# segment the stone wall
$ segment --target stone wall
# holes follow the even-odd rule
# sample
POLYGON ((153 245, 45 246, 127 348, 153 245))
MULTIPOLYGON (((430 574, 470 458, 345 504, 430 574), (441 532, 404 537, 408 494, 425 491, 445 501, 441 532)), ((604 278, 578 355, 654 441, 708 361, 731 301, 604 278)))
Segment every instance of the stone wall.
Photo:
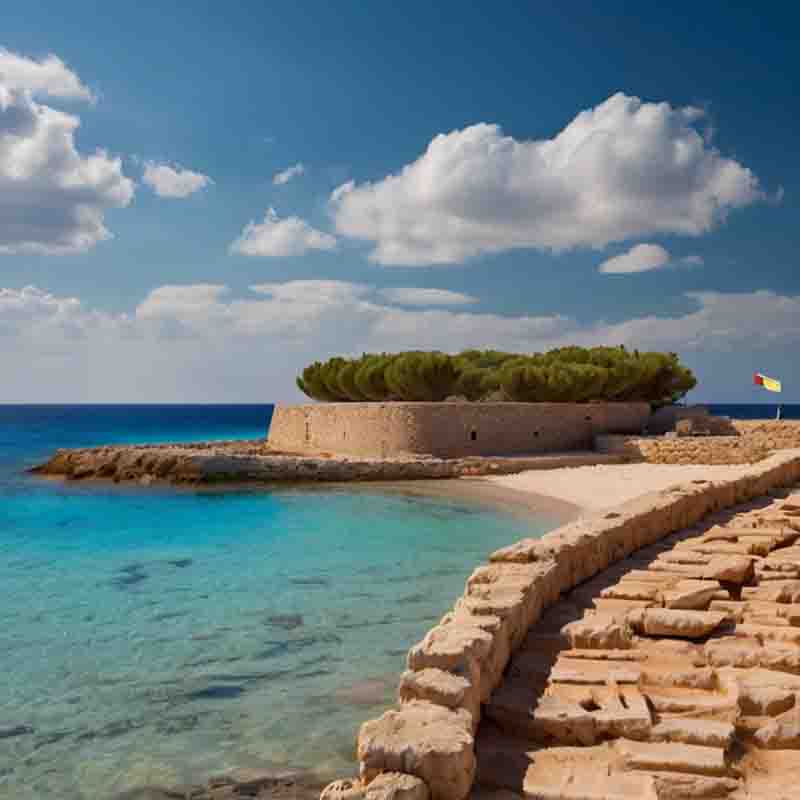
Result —
POLYGON ((663 464, 704 464, 708 465, 756 463, 775 450, 800 447, 800 421, 764 421, 718 420, 710 416, 707 423, 715 430, 729 430, 732 435, 688 436, 684 437, 600 435, 595 438, 595 448, 599 453, 623 455, 631 459, 663 464))
POLYGON ((650 414, 647 403, 608 403, 586 404, 554 403, 334 403, 276 406, 269 433, 269 445, 276 449, 292 452, 327 452, 346 455, 374 457, 415 454, 425 454, 448 458, 539 453, 591 449, 594 436, 601 433, 641 433, 650 414))
MULTIPOLYGON (((401 677, 398 706, 362 726, 358 736, 359 780, 339 781, 323 791, 323 800, 370 797, 370 787, 376 779, 392 785, 413 780, 415 800, 465 800, 473 785, 476 767, 473 737, 481 717, 481 708, 499 682, 513 652, 519 647, 528 630, 563 593, 638 550, 674 532, 692 526, 710 514, 800 481, 800 449, 779 452, 721 482, 696 481, 640 497, 616 508, 568 524, 538 539, 526 539, 493 553, 489 563, 474 570, 454 608, 408 653, 408 669, 401 677)), ((605 647, 615 647, 613 624, 603 632, 605 647)))

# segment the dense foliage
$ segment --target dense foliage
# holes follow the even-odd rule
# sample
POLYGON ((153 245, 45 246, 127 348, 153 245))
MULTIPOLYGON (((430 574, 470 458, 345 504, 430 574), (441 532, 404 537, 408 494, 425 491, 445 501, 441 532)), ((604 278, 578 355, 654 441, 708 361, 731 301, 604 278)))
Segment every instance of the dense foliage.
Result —
POLYGON ((333 402, 375 401, 442 401, 450 397, 474 401, 573 402, 608 401, 645 401, 658 405, 677 401, 696 385, 696 379, 690 370, 682 365, 675 353, 629 351, 621 347, 569 347, 528 355, 491 351, 468 350, 456 355, 435 351, 411 351, 394 354, 367 354, 351 359, 338 357, 309 365, 297 380, 298 388, 315 400, 333 402))

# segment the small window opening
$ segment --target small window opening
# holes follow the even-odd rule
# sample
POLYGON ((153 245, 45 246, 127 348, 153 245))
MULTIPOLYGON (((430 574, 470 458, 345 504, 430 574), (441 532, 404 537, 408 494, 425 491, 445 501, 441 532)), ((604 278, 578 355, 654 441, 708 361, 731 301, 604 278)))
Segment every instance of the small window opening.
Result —
POLYGON ((536 438, 538 438, 540 432, 538 431, 534 431, 533 433, 533 437, 536 438))
POLYGON ((309 442, 310 438, 310 424, 307 420, 305 423, 305 441, 309 442))
POLYGON ((473 441, 477 441, 477 431, 475 430, 471 430, 470 433, 470 440, 473 441))
POLYGON ((585 419, 585 421, 590 422, 592 421, 592 417, 590 416, 586 416, 585 419))

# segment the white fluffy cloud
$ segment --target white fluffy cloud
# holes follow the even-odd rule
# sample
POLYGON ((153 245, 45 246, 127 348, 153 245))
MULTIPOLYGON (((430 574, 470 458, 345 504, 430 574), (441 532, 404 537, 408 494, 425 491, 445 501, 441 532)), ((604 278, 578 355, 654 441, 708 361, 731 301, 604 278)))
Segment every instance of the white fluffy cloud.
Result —
POLYGON ((150 161, 145 163, 145 167, 143 175, 143 181, 152 188, 156 195, 166 198, 185 198, 194 193, 201 190, 213 182, 209 176, 176 165, 160 164, 150 161))
POLYGON ((528 352, 568 344, 625 344, 632 347, 677 350, 703 375, 720 371, 719 364, 728 364, 721 377, 728 398, 747 389, 751 369, 783 352, 789 365, 800 342, 800 298, 761 291, 747 294, 695 293, 688 296, 693 308, 675 317, 646 316, 617 323, 583 325, 565 316, 509 316, 443 308, 405 308, 389 301, 374 286, 336 281, 291 281, 258 285, 240 297, 218 284, 156 287, 131 313, 112 314, 87 308, 76 298, 59 296, 34 288, 0 290, 0 337, 3 341, 5 379, 0 386, 0 401, 137 401, 173 401, 274 400, 295 398, 293 378, 308 361, 333 355, 411 348, 437 348, 452 351, 470 347, 489 347, 528 352))
POLYGON ((313 227, 303 219, 293 216, 281 219, 273 208, 269 208, 262 223, 252 221, 245 227, 242 233, 231 245, 230 252, 250 256, 274 257, 285 256, 299 256, 313 250, 328 251, 336 248, 336 238, 313 227))
POLYGON ((11 90, 28 91, 35 95, 90 101, 94 99, 93 93, 83 84, 75 73, 67 67, 63 61, 52 53, 39 61, 12 52, 0 46, 0 84, 11 90))
POLYGON ((432 288, 392 288, 381 290, 380 294, 388 301, 402 305, 411 306, 455 306, 472 304, 478 302, 477 298, 461 293, 447 290, 432 288))
POLYGON ((729 210, 750 204, 762 197, 756 176, 736 160, 722 156, 698 128, 704 113, 695 107, 674 108, 667 103, 650 103, 619 93, 592 109, 581 112, 551 140, 519 140, 504 135, 497 125, 479 124, 434 137, 423 154, 399 172, 372 183, 347 183, 335 189, 329 201, 338 234, 374 243, 370 259, 385 265, 426 265, 459 262, 476 255, 526 247, 557 251, 580 247, 603 247, 607 244, 657 234, 700 235, 724 220, 729 210))
POLYGON ((305 172, 305 166, 301 163, 297 163, 275 174, 273 178, 273 185, 284 185, 296 177, 302 176, 305 172))
POLYGON ((635 273, 656 270, 669 264, 670 256, 667 250, 659 245, 653 244, 639 244, 624 253, 606 260, 599 267, 600 273, 615 274, 635 273))
POLYGON ((91 95, 74 73, 70 72, 54 55, 38 62, 0 50, 0 254, 66 254, 84 251, 113 236, 105 226, 104 215, 108 209, 126 207, 134 196, 134 183, 122 174, 121 160, 100 149, 89 155, 81 154, 76 148, 75 133, 80 123, 78 117, 55 109, 34 99, 40 97, 88 99, 91 95))

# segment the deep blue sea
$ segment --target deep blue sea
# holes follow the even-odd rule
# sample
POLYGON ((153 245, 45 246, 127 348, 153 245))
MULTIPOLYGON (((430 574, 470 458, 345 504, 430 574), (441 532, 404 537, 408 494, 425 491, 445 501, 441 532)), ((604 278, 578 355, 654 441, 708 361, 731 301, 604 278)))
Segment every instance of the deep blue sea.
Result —
MULTIPOLYGON (((705 404, 713 415, 726 416, 736 419, 754 420, 769 419, 775 419, 778 406, 777 403, 762 403, 758 404, 705 404)), ((781 419, 789 419, 800 420, 800 404, 782 404, 781 409, 781 419)))
POLYGON ((232 766, 314 767, 323 772, 352 773, 356 727, 391 702, 406 652, 451 606, 471 569, 494 548, 557 526, 554 517, 526 519, 462 501, 417 498, 371 487, 219 491, 67 483, 26 475, 24 469, 45 459, 55 448, 118 442, 156 442, 260 437, 266 434, 271 406, 0 406, 0 798, 75 800, 113 797, 137 786, 198 781, 232 766))

